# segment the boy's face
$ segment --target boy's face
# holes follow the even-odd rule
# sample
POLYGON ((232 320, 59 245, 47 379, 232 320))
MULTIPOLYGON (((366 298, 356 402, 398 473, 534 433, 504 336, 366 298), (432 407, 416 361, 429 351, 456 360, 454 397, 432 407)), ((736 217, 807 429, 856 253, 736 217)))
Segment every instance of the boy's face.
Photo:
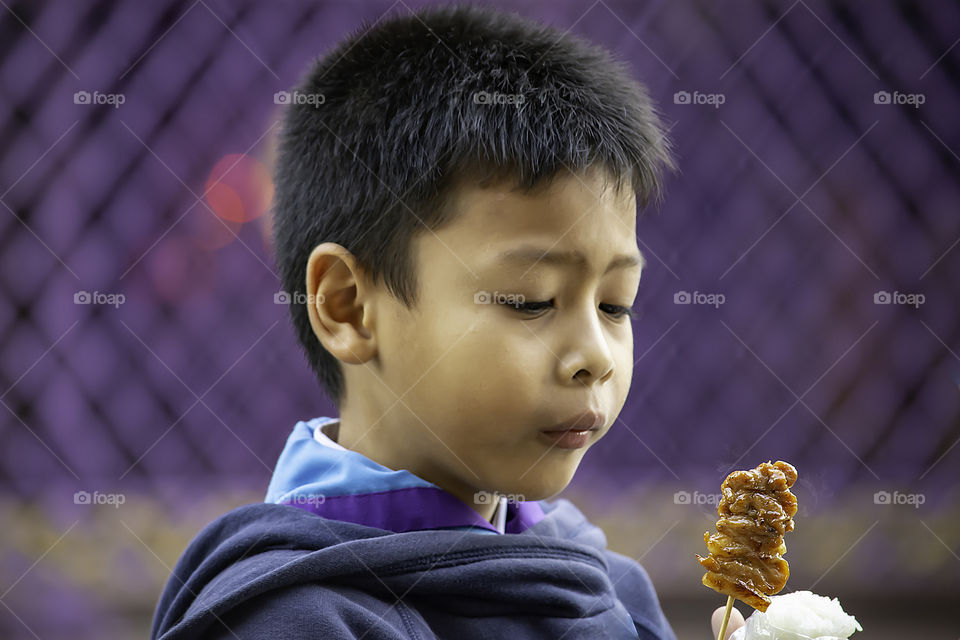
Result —
POLYGON ((619 310, 632 307, 639 285, 642 261, 635 238, 635 197, 627 186, 617 195, 611 183, 606 191, 599 171, 577 177, 561 173, 548 188, 526 195, 507 184, 462 188, 452 206, 458 207, 456 220, 435 232, 420 233, 413 245, 419 276, 419 301, 409 310, 383 290, 368 290, 364 311, 369 314, 377 353, 361 366, 344 366, 348 398, 341 408, 340 442, 393 469, 406 469, 452 492, 486 516, 487 506, 474 503, 475 490, 519 495, 517 499, 536 500, 556 495, 569 483, 587 449, 605 435, 624 405, 632 379, 633 347, 631 320, 619 310), (563 448, 542 432, 591 411, 604 417, 582 448, 563 448), (584 263, 561 261, 561 254, 581 253, 584 263))

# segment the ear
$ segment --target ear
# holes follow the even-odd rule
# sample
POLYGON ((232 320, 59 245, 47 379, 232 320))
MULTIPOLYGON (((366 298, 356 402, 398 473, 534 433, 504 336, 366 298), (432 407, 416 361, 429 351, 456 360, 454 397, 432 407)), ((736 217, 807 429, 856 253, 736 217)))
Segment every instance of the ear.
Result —
POLYGON ((360 364, 373 358, 377 353, 375 335, 370 330, 375 326, 370 286, 354 257, 347 249, 335 243, 323 243, 314 248, 307 261, 306 276, 307 308, 311 325, 314 333, 325 349, 341 361, 348 364, 360 364))

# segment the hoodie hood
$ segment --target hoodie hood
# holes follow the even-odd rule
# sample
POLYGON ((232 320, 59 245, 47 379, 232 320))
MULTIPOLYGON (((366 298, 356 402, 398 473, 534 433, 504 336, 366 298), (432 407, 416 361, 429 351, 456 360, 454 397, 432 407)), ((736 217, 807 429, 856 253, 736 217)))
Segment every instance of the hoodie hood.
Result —
POLYGON ((566 499, 517 504, 511 512, 507 528, 518 532, 499 534, 488 524, 445 518, 449 531, 420 513, 405 517, 399 508, 372 517, 357 509, 326 510, 339 497, 386 496, 403 503, 410 490, 440 490, 407 472, 390 470, 354 453, 315 442, 324 452, 309 443, 317 424, 299 423, 283 452, 265 502, 237 508, 207 526, 181 556, 157 607, 151 637, 167 640, 218 637, 302 637, 303 629, 311 629, 311 637, 353 638, 365 634, 353 616, 366 616, 367 640, 436 637, 509 638, 657 638, 675 640, 644 570, 632 560, 606 550, 606 536, 566 499), (330 517, 335 513, 391 526, 382 527, 330 517), (312 490, 324 494, 324 501, 298 502, 297 496, 308 496, 312 490), (299 631, 285 633, 281 619, 299 631), (310 460, 318 453, 331 467, 310 460), (367 493, 338 493, 349 487, 367 493), (262 616, 263 626, 250 618, 262 616))

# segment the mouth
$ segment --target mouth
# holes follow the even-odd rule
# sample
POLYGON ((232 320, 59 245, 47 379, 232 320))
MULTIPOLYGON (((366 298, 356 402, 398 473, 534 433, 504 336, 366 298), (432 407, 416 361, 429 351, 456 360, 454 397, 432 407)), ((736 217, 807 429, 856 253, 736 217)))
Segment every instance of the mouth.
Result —
POLYGON ((586 446, 593 437, 594 433, 599 431, 606 422, 606 418, 603 414, 588 412, 572 418, 540 432, 553 446, 563 449, 580 449, 586 446))

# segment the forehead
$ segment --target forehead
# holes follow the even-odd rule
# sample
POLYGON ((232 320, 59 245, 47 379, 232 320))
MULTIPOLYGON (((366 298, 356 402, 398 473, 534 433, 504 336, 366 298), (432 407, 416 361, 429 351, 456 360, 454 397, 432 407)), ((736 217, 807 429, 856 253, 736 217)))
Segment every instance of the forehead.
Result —
POLYGON ((617 266, 625 266, 630 259, 640 257, 636 241, 636 199, 632 189, 625 185, 620 189, 599 170, 577 175, 560 173, 551 182, 527 193, 506 181, 484 186, 466 183, 460 187, 450 203, 455 209, 453 222, 439 230, 435 239, 470 263, 487 266, 527 263, 550 264, 570 263, 578 267, 605 270, 612 259, 617 259, 617 266))

